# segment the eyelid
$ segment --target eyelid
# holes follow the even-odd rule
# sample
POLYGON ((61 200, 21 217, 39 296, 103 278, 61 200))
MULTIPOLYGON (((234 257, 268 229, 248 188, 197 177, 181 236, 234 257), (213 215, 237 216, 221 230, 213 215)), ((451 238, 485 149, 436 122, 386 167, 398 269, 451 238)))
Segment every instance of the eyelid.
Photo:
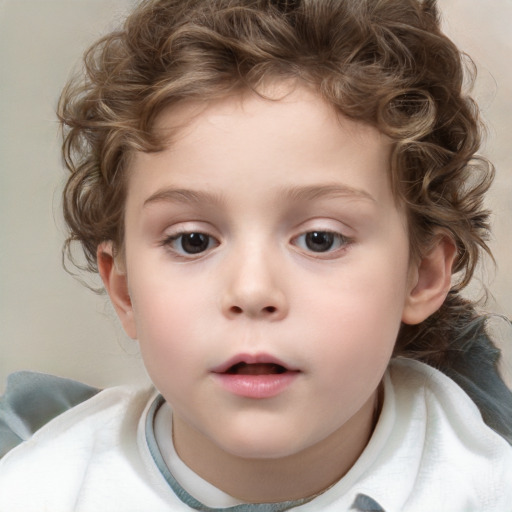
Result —
POLYGON ((201 233, 209 236, 215 239, 219 240, 219 231, 209 222, 197 219, 199 220, 179 220, 166 225, 165 228, 161 229, 161 239, 163 240, 191 233, 201 233))

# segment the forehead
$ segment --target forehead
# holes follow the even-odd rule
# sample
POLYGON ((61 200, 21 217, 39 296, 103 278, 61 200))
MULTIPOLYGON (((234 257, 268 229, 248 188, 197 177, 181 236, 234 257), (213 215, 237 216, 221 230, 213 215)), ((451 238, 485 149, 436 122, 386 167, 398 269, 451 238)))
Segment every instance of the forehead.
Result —
POLYGON ((268 134, 269 136, 280 135, 274 139, 275 144, 293 143, 292 136, 298 140, 306 138, 312 142, 307 131, 316 130, 323 134, 322 138, 325 143, 331 142, 340 143, 339 136, 335 142, 329 135, 338 135, 328 128, 338 125, 339 130, 344 132, 343 137, 348 142, 364 146, 371 141, 379 141, 382 146, 390 146, 390 140, 376 128, 366 123, 348 118, 337 111, 334 106, 323 100, 320 95, 311 89, 292 82, 270 83, 261 88, 258 93, 248 90, 244 90, 222 98, 203 102, 189 100, 165 110, 157 117, 154 127, 155 131, 167 141, 170 148, 190 136, 202 137, 205 142, 210 139, 209 135, 223 136, 237 122, 239 140, 254 140, 256 135, 268 134), (286 123, 286 135, 282 130, 286 123))
POLYGON ((309 186, 319 182, 346 182, 347 187, 363 189, 377 198, 389 195, 389 161, 391 144, 388 138, 372 126, 344 117, 318 95, 305 87, 282 85, 264 91, 266 98, 249 91, 207 103, 187 102, 162 112, 156 121, 155 130, 168 141, 167 148, 158 153, 135 153, 130 165, 129 196, 154 193, 155 189, 170 185, 192 187, 206 186, 228 193, 235 179, 243 180, 247 188, 260 185, 263 179, 269 191, 292 184, 309 186))

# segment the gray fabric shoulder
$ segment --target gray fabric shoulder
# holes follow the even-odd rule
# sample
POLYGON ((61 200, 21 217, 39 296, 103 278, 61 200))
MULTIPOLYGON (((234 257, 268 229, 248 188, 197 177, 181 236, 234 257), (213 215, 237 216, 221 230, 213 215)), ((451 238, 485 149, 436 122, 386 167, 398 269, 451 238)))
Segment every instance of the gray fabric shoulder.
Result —
POLYGON ((96 395, 101 390, 73 380, 35 372, 21 371, 9 375, 5 392, 0 399, 0 458, 20 443, 30 438, 32 434, 58 415, 96 395))

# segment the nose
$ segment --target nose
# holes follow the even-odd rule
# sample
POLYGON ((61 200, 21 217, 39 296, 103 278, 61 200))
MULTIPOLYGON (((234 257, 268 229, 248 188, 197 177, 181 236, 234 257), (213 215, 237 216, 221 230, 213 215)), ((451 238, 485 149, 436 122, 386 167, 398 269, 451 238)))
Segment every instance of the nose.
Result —
POLYGON ((276 321, 285 318, 288 313, 288 301, 282 285, 284 280, 283 269, 279 267, 278 259, 274 258, 267 252, 263 250, 252 250, 236 256, 227 264, 225 284, 222 303, 223 314, 229 318, 246 317, 254 319, 265 319, 271 321, 276 321))

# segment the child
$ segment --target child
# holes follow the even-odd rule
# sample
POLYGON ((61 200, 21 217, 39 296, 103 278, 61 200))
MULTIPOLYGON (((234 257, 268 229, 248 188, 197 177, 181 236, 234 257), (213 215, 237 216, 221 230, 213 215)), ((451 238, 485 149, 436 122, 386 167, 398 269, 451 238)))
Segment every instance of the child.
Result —
POLYGON ((31 438, 9 451, 0 464, 0 511, 212 511, 510 511, 512 495, 512 396, 496 370, 499 354, 486 334, 485 319, 458 293, 470 281, 481 250, 487 253, 488 215, 481 204, 492 179, 492 166, 474 155, 479 146, 479 122, 474 103, 462 94, 463 68, 458 50, 440 31, 434 0, 152 0, 141 3, 121 30, 102 39, 86 55, 86 79, 68 84, 58 110, 65 132, 64 155, 71 174, 64 193, 64 215, 70 229, 68 243, 81 242, 90 271, 99 272, 126 333, 139 342, 144 363, 155 386, 147 389, 117 388, 99 391, 49 377, 18 375, 11 380, 2 406, 4 437, 14 446, 17 438, 31 438), (25 389, 37 387, 41 398, 27 411, 25 389))

